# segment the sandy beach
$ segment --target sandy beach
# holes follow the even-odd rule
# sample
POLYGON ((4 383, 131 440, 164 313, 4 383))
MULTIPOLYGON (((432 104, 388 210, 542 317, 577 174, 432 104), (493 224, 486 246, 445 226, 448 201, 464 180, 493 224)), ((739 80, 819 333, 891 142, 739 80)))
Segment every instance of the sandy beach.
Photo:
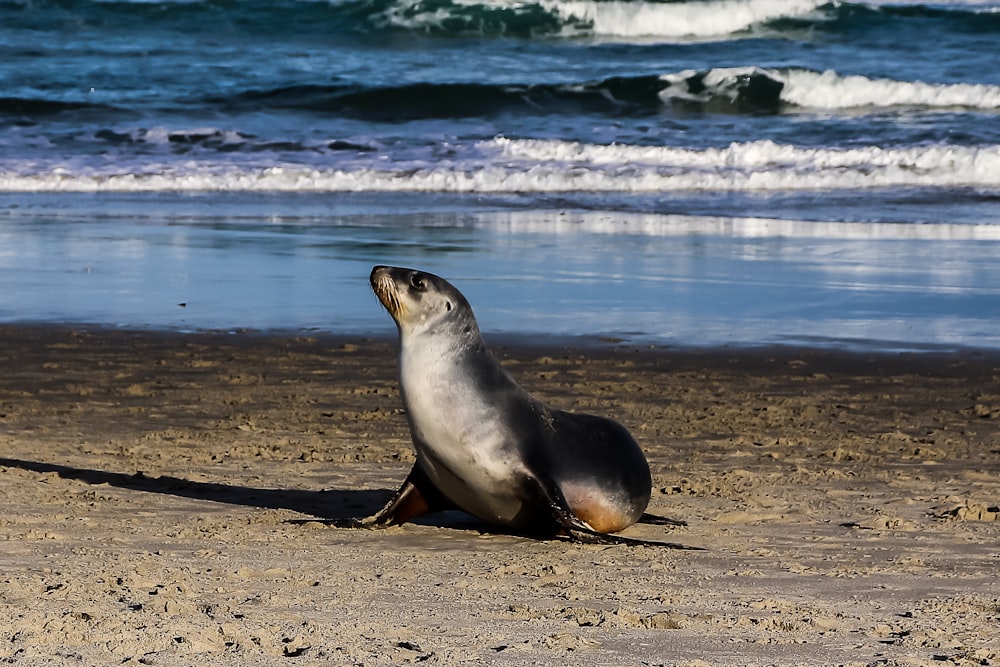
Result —
POLYGON ((704 547, 704 551, 589 545, 503 534, 456 512, 382 531, 350 531, 299 520, 367 514, 381 506, 406 474, 414 458, 395 380, 395 343, 389 340, 238 333, 175 334, 90 328, 2 326, 0 341, 0 662, 19 665, 535 664, 616 665, 996 665, 1000 658, 1000 353, 897 354, 778 348, 688 350, 597 344, 493 345, 498 357, 524 386, 554 407, 609 415, 629 427, 648 455, 655 480, 650 511, 688 521, 687 527, 635 526, 626 535, 704 547))

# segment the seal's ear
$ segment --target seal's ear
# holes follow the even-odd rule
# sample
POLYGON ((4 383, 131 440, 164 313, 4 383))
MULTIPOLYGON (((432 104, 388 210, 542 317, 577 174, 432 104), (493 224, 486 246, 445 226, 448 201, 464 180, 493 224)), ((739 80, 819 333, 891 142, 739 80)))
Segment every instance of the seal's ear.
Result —
POLYGON ((452 310, 452 305, 451 301, 446 301, 445 304, 447 312, 452 310))

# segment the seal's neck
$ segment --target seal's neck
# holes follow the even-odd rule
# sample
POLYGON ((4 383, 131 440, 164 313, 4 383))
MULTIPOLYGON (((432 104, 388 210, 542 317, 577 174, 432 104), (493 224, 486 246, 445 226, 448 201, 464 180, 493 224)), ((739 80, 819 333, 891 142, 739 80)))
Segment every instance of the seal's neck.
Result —
POLYGON ((451 346, 457 349, 475 347, 482 344, 481 335, 475 318, 469 313, 449 313, 448 316, 442 317, 429 322, 421 322, 402 324, 397 321, 401 344, 404 348, 422 346, 451 346))
POLYGON ((452 327, 438 326, 417 332, 400 330, 400 343, 403 356, 417 357, 442 360, 463 356, 471 352, 478 352, 485 349, 485 344, 474 322, 467 326, 452 327))

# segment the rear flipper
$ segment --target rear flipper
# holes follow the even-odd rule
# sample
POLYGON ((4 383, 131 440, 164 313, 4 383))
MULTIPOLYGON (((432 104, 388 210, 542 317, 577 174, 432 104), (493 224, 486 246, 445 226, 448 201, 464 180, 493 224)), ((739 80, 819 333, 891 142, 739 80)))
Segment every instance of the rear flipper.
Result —
POLYGON ((320 523, 339 528, 355 528, 378 529, 403 524, 413 519, 431 512, 458 509, 436 489, 416 463, 401 486, 384 507, 371 516, 339 519, 293 520, 294 523, 320 523))
POLYGON ((589 544, 619 544, 635 546, 651 546, 681 550, 703 550, 705 548, 685 545, 678 543, 646 540, 631 538, 613 534, 601 533, 594 530, 588 525, 570 513, 568 519, 561 525, 572 541, 589 544))
POLYGON ((618 535, 601 533, 591 530, 585 524, 581 527, 574 527, 566 530, 572 541, 588 544, 617 544, 635 546, 648 546, 680 550, 706 550, 702 547, 691 546, 678 543, 647 540, 626 537, 618 535))
MULTIPOLYGON (((533 488, 540 500, 549 510, 553 520, 572 541, 590 544, 619 544, 635 546, 652 546, 664 548, 684 550, 704 550, 703 548, 668 542, 650 541, 599 532, 573 514, 562 492, 554 481, 540 479, 536 476, 529 475, 524 477, 526 484, 533 488)), ((672 520, 644 513, 640 521, 647 517, 652 521, 643 521, 649 523, 660 523, 657 525, 679 525, 672 520)))

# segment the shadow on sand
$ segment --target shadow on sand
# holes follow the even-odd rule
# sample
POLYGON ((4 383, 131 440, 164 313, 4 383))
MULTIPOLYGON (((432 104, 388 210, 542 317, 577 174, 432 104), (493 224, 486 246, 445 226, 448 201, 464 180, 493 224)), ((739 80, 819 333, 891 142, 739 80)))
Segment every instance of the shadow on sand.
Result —
POLYGON ((320 490, 316 491, 254 488, 216 483, 198 482, 171 476, 148 477, 141 472, 128 474, 73 467, 56 464, 0 457, 0 467, 16 468, 39 473, 55 473, 61 478, 77 480, 94 485, 107 485, 125 489, 258 508, 290 510, 322 519, 332 519, 358 515, 363 516, 377 511, 392 495, 392 490, 320 490))
MULTIPOLYGON (((266 489, 193 481, 171 476, 149 477, 140 472, 131 475, 27 460, 0 457, 0 467, 15 468, 45 474, 56 473, 60 478, 77 480, 94 485, 105 485, 142 492, 170 495, 184 498, 266 509, 284 509, 315 517, 314 519, 288 519, 286 523, 303 524, 315 521, 327 523, 352 517, 364 517, 372 514, 384 506, 393 494, 392 490, 322 490, 318 491, 266 489)), ((520 534, 493 526, 488 526, 464 512, 457 510, 445 510, 414 518, 413 523, 452 529, 510 535, 520 534)), ((654 542, 607 535, 608 543, 626 543, 696 550, 700 548, 663 542, 654 542)), ((645 513, 639 522, 657 525, 687 525, 682 522, 645 513)), ((553 539, 553 535, 537 536, 533 539, 553 539)))

